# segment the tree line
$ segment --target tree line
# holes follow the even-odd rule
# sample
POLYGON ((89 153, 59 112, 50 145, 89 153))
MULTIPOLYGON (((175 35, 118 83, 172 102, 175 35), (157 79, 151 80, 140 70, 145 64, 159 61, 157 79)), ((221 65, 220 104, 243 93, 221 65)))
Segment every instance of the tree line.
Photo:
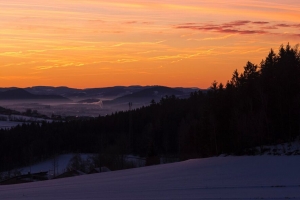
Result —
MULTIPOLYGON (((193 158, 207 157, 222 154, 234 154, 239 155, 256 153, 253 147, 292 141, 300 134, 300 54, 297 47, 292 47, 288 44, 280 47, 277 55, 272 49, 264 60, 258 65, 247 62, 242 73, 234 71, 230 80, 225 84, 214 81, 208 90, 194 92, 190 94, 189 98, 181 99, 174 96, 166 96, 158 102, 152 101, 151 105, 128 111, 122 111, 106 116, 100 116, 94 119, 82 120, 74 120, 62 122, 24 124, 8 130, 0 130, 0 170, 5 170, 27 165, 63 153, 77 152, 84 153, 96 153, 103 156, 132 154, 150 158, 160 155, 177 157, 181 160, 193 158)), ((99 161, 99 165, 105 165, 104 161, 99 161)))

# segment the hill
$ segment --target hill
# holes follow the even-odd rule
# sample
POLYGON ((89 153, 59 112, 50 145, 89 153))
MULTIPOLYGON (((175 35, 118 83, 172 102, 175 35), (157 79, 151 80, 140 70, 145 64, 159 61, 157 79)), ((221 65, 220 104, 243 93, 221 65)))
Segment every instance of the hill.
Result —
POLYGON ((300 156, 242 156, 240 157, 215 157, 203 159, 195 159, 177 163, 110 172, 86 175, 69 178, 15 185, 4 185, 0 187, 0 199, 12 199, 16 200, 23 199, 54 199, 58 200, 67 199, 132 199, 130 200, 157 199, 165 200, 174 199, 282 199, 300 199, 299 186, 300 175, 298 166, 300 165, 300 156))
POLYGON ((38 95, 32 94, 23 89, 16 88, 18 89, 5 90, 7 91, 0 92, 0 100, 55 100, 66 101, 70 101, 70 100, 64 97, 57 95, 38 95))
MULTIPOLYGON (((72 88, 61 86, 62 87, 42 86, 38 86, 23 88, 23 89, 32 94, 37 95, 57 95, 78 101, 88 99, 92 99, 111 100, 120 97, 132 94, 146 89, 156 87, 154 86, 144 86, 134 85, 132 86, 118 86, 98 88, 92 88, 82 89, 72 88)), ((192 92, 199 90, 198 88, 190 88, 178 87, 173 89, 177 90, 189 95, 192 92)), ((0 88, 0 92, 2 92, 21 88, 12 87, 10 88, 0 88)))
POLYGON ((34 86, 36 87, 25 88, 25 90, 33 94, 54 95, 58 95, 76 100, 92 99, 96 98, 107 99, 112 99, 134 92, 138 91, 144 88, 144 86, 118 86, 99 88, 75 89, 77 88, 60 87, 40 86, 34 86))
POLYGON ((155 86, 153 87, 147 88, 134 93, 122 96, 115 99, 109 102, 110 103, 120 103, 137 102, 141 102, 148 103, 148 105, 153 98, 155 101, 159 101, 162 98, 166 96, 172 96, 170 95, 180 96, 184 94, 184 92, 171 88, 163 86, 155 86))
POLYGON ((0 106, 0 114, 7 115, 15 114, 19 114, 21 113, 15 110, 5 108, 0 106))

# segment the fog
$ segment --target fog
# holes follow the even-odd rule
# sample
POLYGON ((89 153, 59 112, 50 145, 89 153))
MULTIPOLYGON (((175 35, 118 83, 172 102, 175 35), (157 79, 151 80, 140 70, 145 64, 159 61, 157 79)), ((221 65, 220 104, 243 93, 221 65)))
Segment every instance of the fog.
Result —
MULTIPOLYGON (((129 110, 129 106, 128 103, 116 103, 104 102, 100 101, 96 103, 79 103, 74 101, 70 102, 52 101, 42 100, 44 101, 34 100, 20 100, 16 101, 0 101, 0 106, 6 108, 15 110, 21 112, 25 112, 27 109, 36 110, 38 111, 38 113, 46 115, 50 117, 53 115, 70 116, 87 116, 92 117, 103 116, 108 115, 115 112, 129 110)), ((140 107, 149 105, 149 100, 144 102, 133 102, 132 109, 135 109, 140 107)))

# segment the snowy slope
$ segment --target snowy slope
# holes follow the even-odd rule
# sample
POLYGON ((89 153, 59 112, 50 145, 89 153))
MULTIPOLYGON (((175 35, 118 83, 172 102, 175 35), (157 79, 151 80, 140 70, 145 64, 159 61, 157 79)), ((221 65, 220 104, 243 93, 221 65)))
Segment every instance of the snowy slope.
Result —
POLYGON ((9 115, 11 116, 0 114, 0 129, 9 129, 18 125, 23 125, 21 124, 28 122, 26 123, 35 122, 40 122, 45 121, 50 123, 54 120, 48 119, 38 118, 26 116, 20 115, 9 115), (5 119, 4 121, 2 120, 5 119), (12 120, 9 120, 10 119, 12 120))
MULTIPOLYGON (((76 154, 63 154, 58 156, 55 159, 55 165, 54 162, 54 158, 50 159, 34 164, 33 165, 17 169, 18 170, 23 174, 27 174, 28 172, 35 173, 41 172, 48 171, 49 177, 50 178, 52 178, 52 175, 54 171, 54 164, 55 166, 56 175, 58 175, 66 171, 67 168, 70 160, 76 154)), ((129 156, 125 156, 125 160, 132 163, 135 167, 140 167, 145 166, 145 159, 138 157, 139 156, 127 155, 129 156)), ((94 155, 92 154, 80 154, 82 160, 87 160, 87 159, 92 157, 94 155)))
MULTIPOLYGON (((22 168, 20 170, 22 174, 27 174, 28 172, 35 173, 41 172, 44 171, 48 171, 51 173, 52 173, 54 166, 54 157, 53 159, 49 159, 45 161, 35 164, 34 165, 22 168)), ((73 156, 73 154, 65 154, 63 155, 57 156, 55 161, 56 161, 55 167, 58 174, 62 173, 65 171, 70 160, 73 156)), ((84 158, 86 157, 85 155, 84 158)))
MULTIPOLYGON (((267 145, 263 146, 263 153, 261 154, 268 155, 300 155, 300 140, 298 137, 294 142, 288 143, 283 143, 275 145, 267 145)), ((259 152, 261 151, 261 149, 260 147, 256 147, 256 151, 259 152)))
POLYGON ((228 157, 216 157, 204 159, 196 159, 183 162, 132 169, 128 170, 86 175, 63 179, 54 180, 24 184, 4 186, 0 186, 0 199, 46 199, 111 199, 218 199, 300 199, 300 156, 248 156, 236 157, 230 156, 228 157))
POLYGON ((9 129, 18 125, 20 125, 24 122, 20 122, 6 121, 0 121, 0 129, 9 129))

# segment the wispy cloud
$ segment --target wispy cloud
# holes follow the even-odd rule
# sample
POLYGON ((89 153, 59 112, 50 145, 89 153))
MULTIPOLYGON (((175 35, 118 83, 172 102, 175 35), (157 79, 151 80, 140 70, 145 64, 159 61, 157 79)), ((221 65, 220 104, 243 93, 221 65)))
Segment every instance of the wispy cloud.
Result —
POLYGON ((292 24, 284 23, 281 23, 273 25, 278 28, 280 27, 289 28, 300 28, 300 24, 292 24))
POLYGON ((264 25, 269 24, 269 22, 263 21, 254 21, 251 23, 255 24, 264 25))
MULTIPOLYGON (((263 21, 258 21, 243 20, 239 21, 234 21, 220 24, 214 23, 187 23, 176 25, 175 24, 174 28, 179 29, 188 29, 197 31, 210 32, 214 32, 218 33, 247 35, 256 34, 278 34, 278 32, 273 32, 270 30, 279 30, 282 28, 289 28, 296 29, 300 28, 300 24, 282 23, 275 23, 263 21), (254 27, 252 26, 255 25, 254 27)), ((228 35, 229 37, 232 35, 228 35)), ((224 36, 225 38, 228 36, 224 36)), ((220 37, 221 39, 224 37, 220 37)))
POLYGON ((232 21, 234 22, 230 22, 221 24, 211 24, 213 23, 203 24, 189 23, 177 25, 174 27, 177 29, 188 29, 200 31, 208 31, 221 33, 240 34, 263 34, 268 33, 264 30, 255 29, 245 28, 244 27, 244 26, 252 22, 250 21, 232 21))
POLYGON ((42 77, 36 76, 29 76, 25 75, 21 75, 19 76, 0 76, 0 79, 5 80, 11 81, 22 80, 30 80, 35 79, 39 79, 42 77))
POLYGON ((226 39, 235 35, 237 34, 230 34, 228 35, 227 35, 219 37, 214 37, 204 38, 200 40, 221 40, 226 39))

